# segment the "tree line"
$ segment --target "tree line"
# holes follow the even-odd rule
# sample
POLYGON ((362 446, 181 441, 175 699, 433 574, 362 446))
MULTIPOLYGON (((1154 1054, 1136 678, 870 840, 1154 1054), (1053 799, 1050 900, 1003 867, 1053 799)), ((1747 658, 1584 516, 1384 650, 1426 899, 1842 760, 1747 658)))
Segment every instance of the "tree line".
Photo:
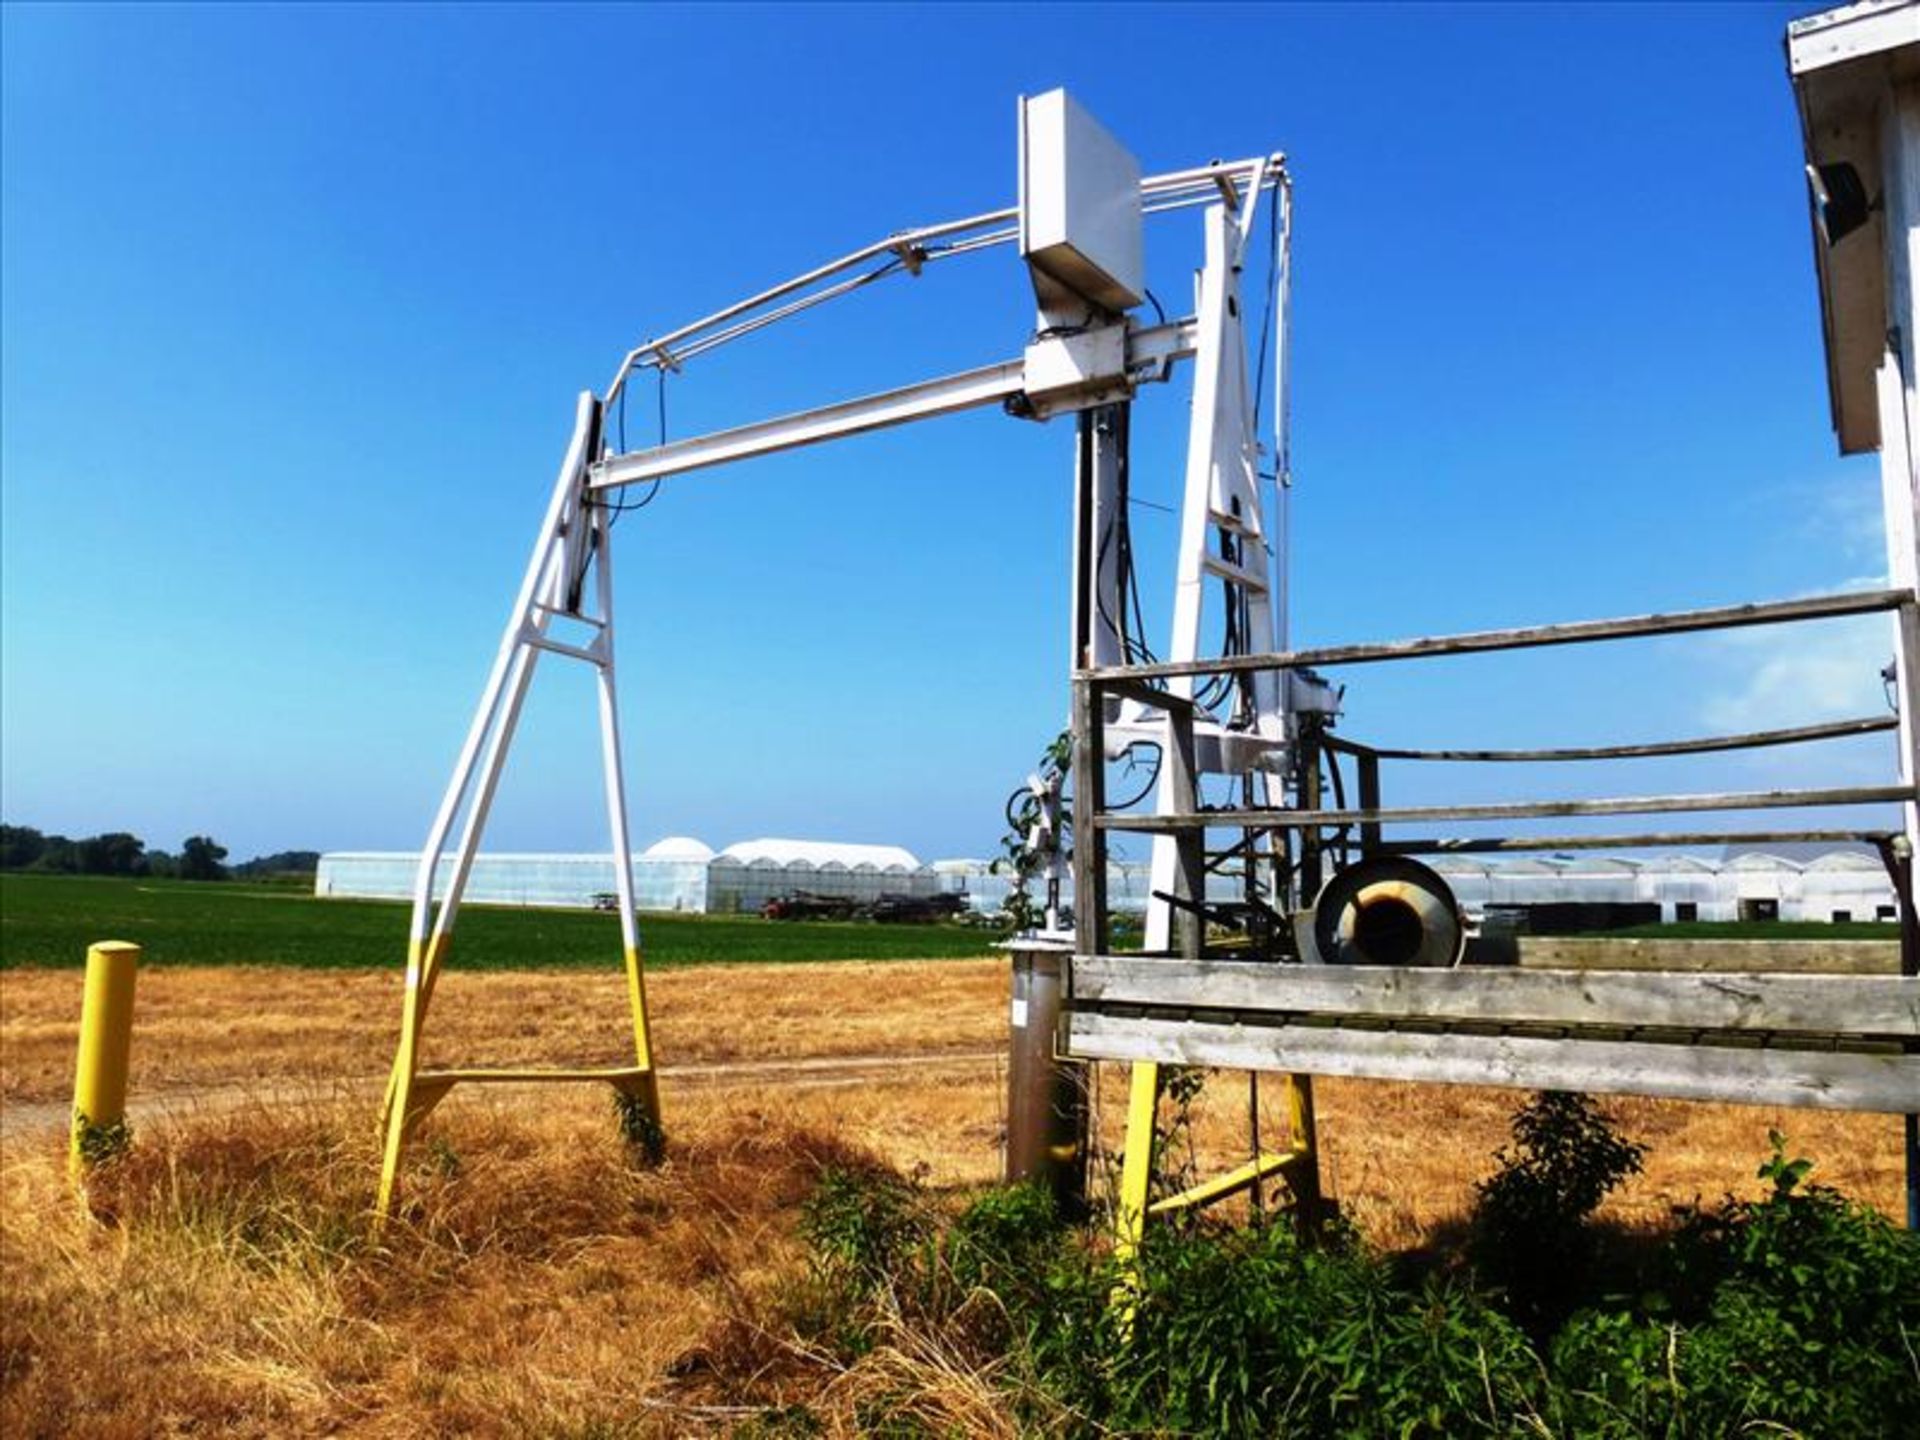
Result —
POLYGON ((0 870, 19 870, 43 873, 166 878, 212 881, 290 873, 311 873, 318 867, 318 851, 282 851, 230 866, 225 863, 230 852, 209 835, 192 835, 183 840, 177 852, 148 848, 140 837, 127 832, 110 832, 78 839, 56 834, 45 834, 33 827, 0 824, 0 870))

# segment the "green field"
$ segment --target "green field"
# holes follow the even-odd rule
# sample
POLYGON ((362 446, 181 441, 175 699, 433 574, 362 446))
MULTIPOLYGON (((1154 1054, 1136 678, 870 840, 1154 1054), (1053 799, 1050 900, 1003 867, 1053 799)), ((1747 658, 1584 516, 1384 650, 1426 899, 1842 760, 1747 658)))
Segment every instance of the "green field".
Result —
MULTIPOLYGON (((272 885, 96 878, 0 873, 0 968, 80 965, 89 942, 111 939, 141 943, 147 965, 288 965, 319 968, 397 967, 404 961, 409 909, 401 902, 319 899, 272 885)), ((837 922, 770 922, 755 918, 661 915, 641 917, 648 965, 972 957, 989 953, 994 934, 958 925, 889 925, 837 922)), ((605 912, 466 906, 459 919, 455 954, 462 969, 510 969, 618 966, 621 954, 617 918, 605 912)))
POLYGON ((1592 933, 1582 938, 1687 940, 1824 941, 1881 940, 1899 941, 1899 925, 1892 922, 1859 921, 1847 922, 1803 921, 1695 921, 1642 926, 1592 933))

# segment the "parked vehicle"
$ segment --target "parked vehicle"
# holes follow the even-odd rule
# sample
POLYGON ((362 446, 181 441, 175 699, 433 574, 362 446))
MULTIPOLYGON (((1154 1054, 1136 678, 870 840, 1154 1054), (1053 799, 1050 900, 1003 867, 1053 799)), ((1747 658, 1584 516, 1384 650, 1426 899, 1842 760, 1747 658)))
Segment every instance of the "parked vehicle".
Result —
POLYGON ((846 897, 830 896, 796 890, 770 899, 762 906, 761 915, 768 920, 792 920, 815 919, 842 920, 854 918, 857 911, 856 902, 846 897))
POLYGON ((881 923, 930 923, 955 916, 967 908, 964 895, 943 893, 930 896, 890 894, 880 896, 864 911, 867 917, 881 923))

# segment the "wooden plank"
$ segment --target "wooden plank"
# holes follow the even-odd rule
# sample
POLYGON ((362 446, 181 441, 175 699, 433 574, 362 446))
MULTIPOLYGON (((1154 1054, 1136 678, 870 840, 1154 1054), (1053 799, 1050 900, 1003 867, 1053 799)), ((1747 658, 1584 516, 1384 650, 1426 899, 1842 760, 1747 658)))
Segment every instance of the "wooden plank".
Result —
POLYGON ((1278 965, 1269 963, 1081 956, 1071 964, 1071 1003, 1385 1019, 1693 1029, 1900 1038, 1920 1037, 1920 979, 1890 975, 1518 970, 1503 968, 1423 969, 1395 967, 1278 965))
POLYGON ((1896 716, 1878 716, 1730 735, 1622 745, 1528 749, 1417 749, 1374 747, 1348 741, 1337 747, 1347 753, 1399 761, 1480 762, 1564 762, 1685 755, 1805 743, 1896 730, 1900 725, 1896 716))
POLYGON ((1897 1113, 1912 1108, 1920 1091, 1920 1055, 1702 1046, 1688 1044, 1416 1033, 1305 1026, 1255 1026, 1166 1021, 1077 1012, 1070 1018, 1069 1055, 1082 1060, 1133 1061, 1433 1083, 1455 1083, 1811 1108, 1897 1113))
POLYGON ((1912 802, 1915 792, 1911 785, 1883 785, 1815 789, 1669 795, 1530 802, 1510 802, 1447 806, 1389 807, 1370 810, 1321 810, 1245 809, 1209 811, 1192 815, 1100 815, 1097 825, 1110 830, 1155 832, 1213 828, 1279 828, 1312 829, 1376 823, 1401 823, 1436 820, 1495 820, 1763 809, 1912 802))
POLYGON ((1898 940, 1744 940, 1654 937, 1549 936, 1523 935, 1515 937, 1519 967, 1541 970, 1752 973, 1853 976, 1900 975, 1898 940))
POLYGON ((1899 590, 1872 590, 1790 600, 1391 641, 1321 647, 1292 651, 1100 668, 1083 673, 1090 679, 1198 677, 1312 666, 1332 666, 1465 653, 1481 653, 1644 636, 1665 635, 1877 613, 1896 609, 1906 593, 1899 590))
POLYGON ((1388 841, 1379 846, 1383 853, 1420 854, 1535 852, 1570 850, 1600 850, 1670 846, 1714 846, 1792 842, 1826 844, 1868 843, 1877 845, 1893 832, 1881 830, 1777 830, 1726 832, 1660 832, 1620 835, 1607 835, 1432 838, 1388 841))

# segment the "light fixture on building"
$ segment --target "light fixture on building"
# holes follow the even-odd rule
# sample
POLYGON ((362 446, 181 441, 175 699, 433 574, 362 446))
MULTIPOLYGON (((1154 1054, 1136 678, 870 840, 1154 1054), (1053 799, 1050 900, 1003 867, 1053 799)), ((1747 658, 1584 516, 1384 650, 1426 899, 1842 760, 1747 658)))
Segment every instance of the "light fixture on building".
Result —
POLYGON ((1847 161, 1822 165, 1808 164, 1805 169, 1817 225, 1824 242, 1829 248, 1864 225, 1879 202, 1869 200, 1865 186, 1856 167, 1847 161))

